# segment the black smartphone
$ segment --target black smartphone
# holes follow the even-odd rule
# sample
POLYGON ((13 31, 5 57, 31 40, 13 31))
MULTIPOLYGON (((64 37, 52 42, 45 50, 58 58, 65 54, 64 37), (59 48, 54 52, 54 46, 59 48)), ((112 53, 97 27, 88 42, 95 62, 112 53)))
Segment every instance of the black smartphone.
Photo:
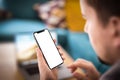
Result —
POLYGON ((50 69, 52 69, 62 64, 63 62, 63 60, 57 48, 55 43, 54 42, 52 37, 48 29, 43 29, 45 30, 39 30, 41 31, 34 32, 34 37, 38 45, 41 50, 45 60, 50 69))

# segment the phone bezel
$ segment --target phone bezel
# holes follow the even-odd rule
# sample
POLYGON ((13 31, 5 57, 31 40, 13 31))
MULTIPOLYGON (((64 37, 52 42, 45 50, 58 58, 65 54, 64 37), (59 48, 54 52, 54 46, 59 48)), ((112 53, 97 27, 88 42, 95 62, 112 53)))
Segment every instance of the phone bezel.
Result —
POLYGON ((47 29, 42 29, 42 30, 34 32, 34 34, 33 32, 34 38, 38 46, 41 51, 46 63, 47 63, 48 67, 51 69, 53 69, 59 66, 64 63, 64 61, 62 57, 61 57, 62 61, 62 63, 61 63, 56 66, 52 68, 50 68, 50 67, 47 61, 41 48, 40 45, 39 45, 35 35, 35 33, 40 33, 46 30, 48 31, 51 38, 55 46, 55 47, 57 50, 60 56, 62 56, 60 54, 60 53, 57 48, 55 43, 54 42, 51 34, 49 30, 47 29))

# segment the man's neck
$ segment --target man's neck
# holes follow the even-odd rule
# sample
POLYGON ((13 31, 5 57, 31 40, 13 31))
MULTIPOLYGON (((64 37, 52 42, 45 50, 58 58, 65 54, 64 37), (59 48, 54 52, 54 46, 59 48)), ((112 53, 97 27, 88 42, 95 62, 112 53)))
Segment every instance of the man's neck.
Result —
POLYGON ((110 65, 112 64, 108 64, 110 63, 104 61, 101 59, 99 58, 101 57, 98 57, 99 61, 103 64, 110 65))

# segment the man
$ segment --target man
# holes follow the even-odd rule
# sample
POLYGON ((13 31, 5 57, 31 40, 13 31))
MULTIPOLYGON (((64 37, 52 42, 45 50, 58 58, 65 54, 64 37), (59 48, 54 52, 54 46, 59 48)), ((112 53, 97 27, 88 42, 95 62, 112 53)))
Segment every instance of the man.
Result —
MULTIPOLYGON (((86 20, 85 31, 86 32, 88 33, 90 41, 96 53, 101 61, 107 64, 112 65, 117 62, 120 58, 120 0, 80 0, 81 7, 81 11, 84 19, 86 20)), ((73 75, 76 79, 81 80, 97 80, 100 78, 100 74, 91 62, 85 60, 79 59, 75 61, 75 62, 68 66, 68 68, 70 68, 73 75), (78 68, 81 68, 85 70, 86 72, 86 76, 82 76, 82 75, 74 71, 78 68)), ((38 48, 37 50, 38 62, 40 73, 40 79, 43 80, 57 80, 57 73, 56 69, 50 70, 47 66, 44 60, 42 54, 41 56, 41 52, 38 48)))

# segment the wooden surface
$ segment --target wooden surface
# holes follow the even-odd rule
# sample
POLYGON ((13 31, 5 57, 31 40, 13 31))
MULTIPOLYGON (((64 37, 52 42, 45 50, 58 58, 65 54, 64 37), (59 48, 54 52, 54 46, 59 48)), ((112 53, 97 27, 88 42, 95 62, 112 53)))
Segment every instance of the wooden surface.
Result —
MULTIPOLYGON (((24 79, 20 73, 19 72, 18 68, 17 67, 16 55, 15 52, 16 54, 15 45, 14 43, 0 43, 0 80, 24 80, 24 79)), ((65 57, 65 62, 64 60, 65 65, 69 65, 70 64, 74 61, 67 53, 63 48, 62 51, 63 52, 65 57)), ((67 80, 76 80, 73 78, 69 79, 67 80)))

